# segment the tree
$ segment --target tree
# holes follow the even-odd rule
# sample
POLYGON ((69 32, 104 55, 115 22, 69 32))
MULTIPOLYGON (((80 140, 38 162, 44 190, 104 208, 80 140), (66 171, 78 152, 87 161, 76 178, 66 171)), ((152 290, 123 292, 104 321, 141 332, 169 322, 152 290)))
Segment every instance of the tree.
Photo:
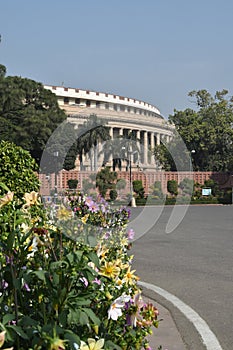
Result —
POLYGON ((29 152, 14 144, 7 141, 0 141, 0 181, 6 185, 16 196, 21 197, 27 192, 39 191, 39 181, 38 177, 35 172, 38 168, 35 160, 31 157, 29 152))
POLYGON ((176 196, 178 193, 178 184, 176 180, 168 180, 167 184, 167 188, 168 192, 174 196, 176 196))
POLYGON ((12 142, 20 146, 29 151, 33 158, 39 163, 41 158, 42 153, 50 136, 60 123, 61 123, 66 119, 66 115, 59 107, 56 96, 50 91, 44 88, 42 84, 30 79, 18 77, 19 76, 10 76, 4 77, 5 73, 4 66, 0 65, 0 139, 12 142))
MULTIPOLYGON (((180 136, 185 143, 190 154, 193 149, 195 152, 192 156, 194 170, 199 171, 233 171, 233 97, 227 97, 228 92, 227 90, 217 91, 213 98, 206 90, 200 90, 198 91, 190 91, 189 96, 193 98, 196 106, 196 110, 188 108, 183 111, 174 110, 174 115, 169 116, 169 121, 175 125, 180 136)), ((172 164, 170 160, 161 149, 161 153, 165 159, 164 163, 172 164)), ((173 168, 171 164, 171 169, 173 168)))
POLYGON ((75 189, 76 189, 78 184, 78 180, 76 179, 70 179, 67 181, 69 189, 72 189, 70 190, 75 189))
POLYGON ((144 198, 145 191, 141 180, 134 180, 133 183, 133 191, 137 194, 139 198, 144 198))
POLYGON ((117 174, 116 172, 111 171, 109 167, 105 167, 98 172, 96 176, 96 186, 98 189, 100 194, 104 199, 106 195, 108 190, 114 189, 116 188, 117 174))
POLYGON ((80 163, 80 167, 82 171, 82 158, 83 154, 90 153, 91 166, 91 170, 97 171, 98 142, 109 140, 110 138, 109 132, 109 128, 105 124, 103 120, 98 118, 95 114, 92 114, 86 122, 80 127, 79 131, 79 135, 77 142, 78 152, 80 163), (91 151, 94 147, 94 152, 91 151))

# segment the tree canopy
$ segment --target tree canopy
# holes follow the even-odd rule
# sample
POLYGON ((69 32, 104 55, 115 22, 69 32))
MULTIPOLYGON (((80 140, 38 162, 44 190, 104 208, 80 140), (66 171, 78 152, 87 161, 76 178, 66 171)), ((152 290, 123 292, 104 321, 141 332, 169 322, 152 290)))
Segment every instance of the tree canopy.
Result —
POLYGON ((56 96, 50 91, 45 89, 42 84, 33 80, 16 76, 6 76, 6 66, 0 65, 0 140, 10 141, 30 152, 33 158, 39 163, 45 145, 50 136, 60 123, 61 123, 66 119, 66 115, 59 107, 56 96))
MULTIPOLYGON (((179 135, 184 142, 191 157, 193 169, 197 171, 233 171, 233 98, 228 96, 228 90, 217 91, 214 97, 206 90, 190 91, 189 96, 194 99, 196 110, 188 108, 183 111, 174 110, 174 114, 169 116, 169 121, 174 124, 179 135)), ((166 144, 155 148, 155 154, 165 170, 175 170, 173 160, 167 149, 166 144)), ((175 149, 179 144, 178 138, 174 138, 171 142, 170 149, 175 149)), ((187 171, 189 166, 186 164, 187 171)))

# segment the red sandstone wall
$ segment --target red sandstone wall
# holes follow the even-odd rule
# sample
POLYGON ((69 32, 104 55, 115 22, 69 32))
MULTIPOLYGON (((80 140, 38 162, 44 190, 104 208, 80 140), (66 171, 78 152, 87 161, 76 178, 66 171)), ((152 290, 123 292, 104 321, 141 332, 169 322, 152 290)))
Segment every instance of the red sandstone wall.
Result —
MULTIPOLYGON (((185 178, 189 178, 193 179, 195 183, 204 184, 204 181, 211 178, 215 180, 219 183, 222 188, 227 187, 233 187, 233 176, 226 173, 204 172, 165 172, 161 171, 155 172, 144 172, 146 173, 140 171, 136 172, 132 171, 132 181, 137 180, 142 180, 143 185, 145 189, 145 194, 149 193, 150 187, 155 181, 161 181, 162 189, 165 194, 167 191, 167 180, 175 180, 179 183, 185 178)), ((68 179, 78 179, 78 188, 82 188, 82 179, 89 178, 89 174, 95 174, 91 172, 80 172, 75 170, 69 171, 62 170, 58 173, 57 178, 57 186, 58 192, 68 188, 68 179)), ((49 178, 44 174, 40 174, 39 177, 41 184, 41 195, 50 195, 50 189, 55 189, 55 174, 51 174, 49 178)), ((118 172, 118 178, 122 178, 126 180, 126 192, 129 193, 130 189, 130 176, 129 172, 118 172)))

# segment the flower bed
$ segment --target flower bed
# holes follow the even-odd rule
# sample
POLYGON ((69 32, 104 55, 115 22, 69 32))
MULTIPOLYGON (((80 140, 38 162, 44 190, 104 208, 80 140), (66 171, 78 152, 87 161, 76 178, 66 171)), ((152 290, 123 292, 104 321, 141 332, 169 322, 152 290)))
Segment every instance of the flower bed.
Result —
MULTIPOLYGON (((21 199, 9 191, 0 198, 0 228, 1 232, 0 251, 1 278, 0 283, 0 329, 4 334, 5 345, 15 349, 52 350, 75 349, 85 350, 118 349, 150 349, 146 336, 151 333, 151 326, 158 326, 158 310, 151 304, 144 304, 137 282, 138 277, 132 269, 132 257, 129 253, 134 231, 126 229, 130 213, 126 208, 113 209, 100 197, 96 202, 80 193, 69 194, 57 211, 52 207, 46 210, 36 192, 26 193, 21 199)), ((6 186, 2 185, 6 191, 6 186)))

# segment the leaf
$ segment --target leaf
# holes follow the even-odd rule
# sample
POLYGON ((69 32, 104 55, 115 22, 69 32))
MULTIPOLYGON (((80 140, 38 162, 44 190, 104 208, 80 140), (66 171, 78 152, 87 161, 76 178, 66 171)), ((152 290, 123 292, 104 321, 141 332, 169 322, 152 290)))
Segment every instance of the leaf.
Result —
POLYGON ((15 232, 13 231, 11 231, 8 236, 7 241, 7 247, 9 251, 12 250, 14 244, 15 238, 15 232))
POLYGON ((93 263, 94 263, 96 267, 99 267, 99 259, 96 253, 92 251, 88 254, 90 259, 93 263))
POLYGON ((21 338, 25 339, 29 339, 28 338, 27 334, 23 331, 21 327, 12 325, 9 325, 5 328, 13 330, 14 332, 18 334, 21 338))
POLYGON ((32 273, 38 277, 38 278, 44 282, 46 282, 46 278, 45 277, 46 271, 42 270, 37 270, 39 271, 35 271, 32 273))
POLYGON ((71 331, 70 330, 66 330, 65 335, 64 333, 64 337, 65 341, 66 339, 70 342, 70 346, 72 346, 72 349, 76 349, 74 350, 78 349, 74 346, 74 344, 78 344, 80 343, 80 339, 78 335, 77 335, 71 331))
POLYGON ((80 312, 80 316, 79 323, 82 325, 87 325, 89 323, 89 319, 87 315, 84 311, 82 311, 80 312))
POLYGON ((122 348, 112 342, 113 341, 107 340, 105 343, 105 347, 108 349, 113 350, 111 349, 116 350, 122 350, 122 348))
POLYGON ((6 314, 5 316, 4 314, 2 321, 3 325, 5 325, 9 323, 11 321, 15 319, 15 315, 13 314, 6 314))
POLYGON ((100 320, 95 314, 92 309, 88 308, 83 308, 83 312, 84 310, 85 312, 94 324, 99 326, 100 324, 100 320))
POLYGON ((8 192, 10 192, 10 190, 4 183, 0 182, 0 187, 1 187, 8 192))

